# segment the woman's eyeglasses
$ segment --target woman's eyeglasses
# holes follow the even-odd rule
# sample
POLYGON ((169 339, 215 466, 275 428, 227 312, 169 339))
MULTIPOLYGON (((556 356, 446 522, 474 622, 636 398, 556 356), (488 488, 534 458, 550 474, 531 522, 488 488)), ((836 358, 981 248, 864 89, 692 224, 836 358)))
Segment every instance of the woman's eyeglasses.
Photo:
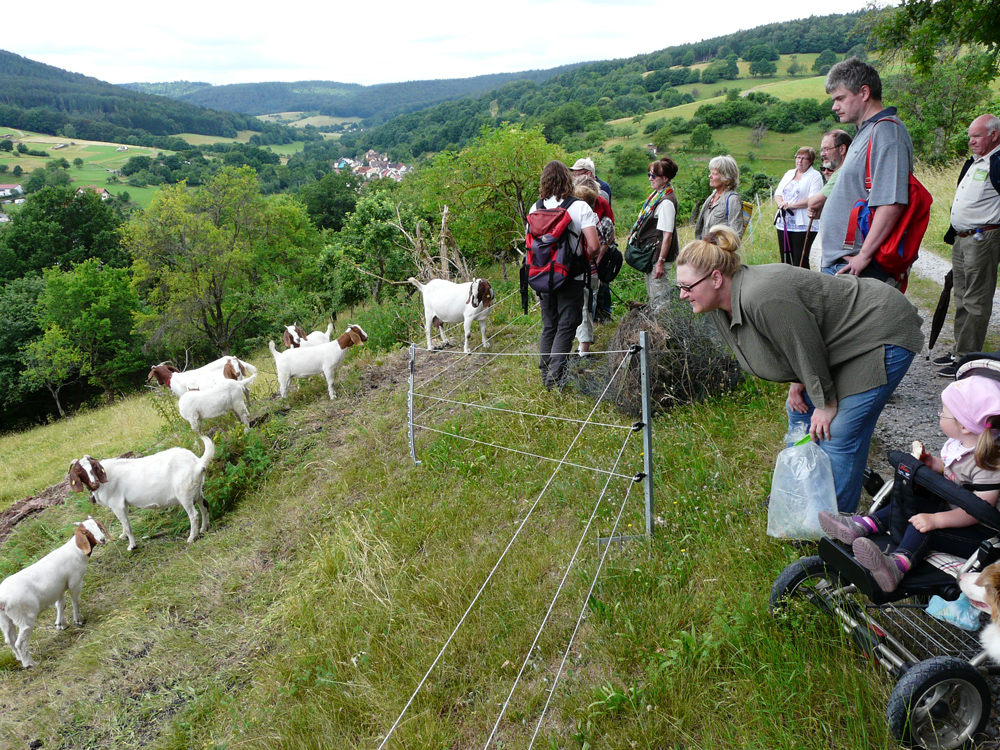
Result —
POLYGON ((705 280, 711 277, 711 272, 697 281, 689 285, 677 283, 675 287, 678 293, 685 292, 690 293, 697 285, 701 283, 705 280))

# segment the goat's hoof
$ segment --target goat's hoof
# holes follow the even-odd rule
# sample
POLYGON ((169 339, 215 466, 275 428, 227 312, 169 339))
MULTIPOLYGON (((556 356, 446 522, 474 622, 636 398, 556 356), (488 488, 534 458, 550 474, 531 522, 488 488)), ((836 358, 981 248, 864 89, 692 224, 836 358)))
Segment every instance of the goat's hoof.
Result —
POLYGON ((67 629, 67 625, 64 623, 56 623, 55 626, 56 629, 61 631, 67 629))
POLYGON ((75 620, 74 623, 76 626, 81 627, 84 625, 84 621, 81 619, 79 620, 75 620))

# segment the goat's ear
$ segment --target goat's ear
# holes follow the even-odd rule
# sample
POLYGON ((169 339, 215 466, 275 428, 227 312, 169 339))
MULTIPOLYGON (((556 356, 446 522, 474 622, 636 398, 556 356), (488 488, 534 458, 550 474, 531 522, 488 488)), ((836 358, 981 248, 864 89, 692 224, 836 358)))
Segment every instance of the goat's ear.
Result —
POLYGON ((299 325, 295 322, 295 330, 298 335, 303 339, 308 336, 307 332, 299 325))
POLYGON ((348 330, 351 340, 352 345, 359 345, 363 343, 363 341, 359 333, 352 327, 348 330))
POLYGON ((167 369, 172 373, 175 373, 180 372, 178 368, 172 364, 168 364, 167 366, 166 364, 167 369))
POLYGON ((224 367, 223 372, 225 378, 233 380, 239 380, 238 375, 233 366, 231 360, 227 361, 224 367))
POLYGON ((99 461, 91 458, 91 463, 94 470, 95 475, 100 483, 106 483, 108 480, 106 473, 99 461))
POLYGON ((70 483, 71 490, 75 492, 85 492, 86 488, 80 478, 80 469, 77 461, 71 462, 68 475, 70 483))
POLYGON ((82 524, 81 525, 77 525, 75 533, 75 542, 79 549, 89 556, 91 553, 93 546, 92 542, 93 538, 82 524))
POLYGON ((111 538, 108 531, 98 519, 94 519, 94 521, 103 534, 106 540, 111 538))

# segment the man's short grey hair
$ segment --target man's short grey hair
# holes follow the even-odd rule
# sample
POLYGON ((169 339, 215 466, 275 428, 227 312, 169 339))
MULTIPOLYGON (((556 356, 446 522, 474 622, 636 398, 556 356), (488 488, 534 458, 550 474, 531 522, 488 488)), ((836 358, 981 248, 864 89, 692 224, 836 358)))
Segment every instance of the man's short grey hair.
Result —
POLYGON ((839 129, 832 129, 824 134, 823 138, 831 137, 834 141, 834 147, 838 148, 842 146, 849 148, 852 142, 852 138, 846 131, 839 129))
POLYGON ((985 121, 985 127, 988 135, 994 134, 1000 131, 1000 117, 990 114, 984 115, 985 121))
POLYGON ((836 88, 843 86, 854 95, 858 94, 863 86, 868 86, 871 98, 880 101, 882 97, 882 83, 879 75, 875 68, 855 57, 851 57, 831 67, 826 78, 825 89, 827 94, 831 94, 836 88))
POLYGON ((710 160, 709 165, 709 169, 717 170, 729 189, 736 190, 739 184, 739 168, 735 159, 730 155, 718 155, 710 160))

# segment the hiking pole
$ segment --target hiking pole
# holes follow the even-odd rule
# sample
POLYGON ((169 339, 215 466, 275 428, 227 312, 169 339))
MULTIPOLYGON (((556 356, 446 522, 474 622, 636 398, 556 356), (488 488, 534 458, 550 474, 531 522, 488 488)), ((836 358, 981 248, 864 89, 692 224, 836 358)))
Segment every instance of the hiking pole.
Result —
POLYGON ((799 267, 805 267, 805 261, 808 251, 809 246, 810 248, 809 235, 814 219, 810 217, 807 226, 806 233, 799 264, 799 267))

